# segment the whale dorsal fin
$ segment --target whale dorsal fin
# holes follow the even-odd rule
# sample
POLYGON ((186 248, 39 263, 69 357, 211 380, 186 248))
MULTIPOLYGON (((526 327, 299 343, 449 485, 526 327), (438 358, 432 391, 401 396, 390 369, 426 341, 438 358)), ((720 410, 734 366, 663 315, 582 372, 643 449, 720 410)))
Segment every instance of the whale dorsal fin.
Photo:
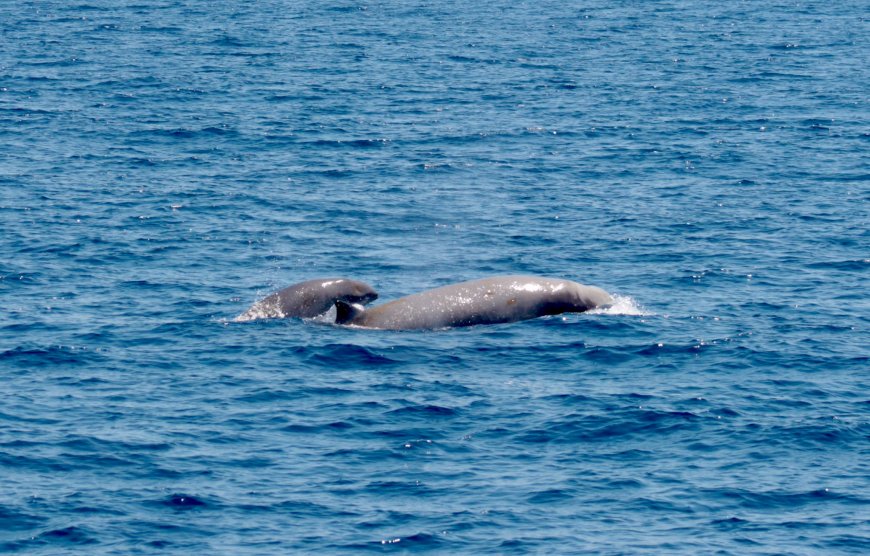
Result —
POLYGON ((350 304, 340 300, 335 301, 336 311, 336 317, 335 324, 348 324, 364 313, 365 307, 359 304, 350 304))

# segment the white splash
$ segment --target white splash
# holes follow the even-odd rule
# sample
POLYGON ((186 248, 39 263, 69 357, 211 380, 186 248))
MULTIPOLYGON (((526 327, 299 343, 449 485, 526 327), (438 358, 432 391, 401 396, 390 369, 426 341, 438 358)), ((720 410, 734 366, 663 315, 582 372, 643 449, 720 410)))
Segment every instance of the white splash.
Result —
POLYGON ((256 302, 247 310, 233 319, 236 322, 246 322, 268 318, 282 318, 285 316, 278 305, 274 302, 270 303, 264 299, 256 302))
POLYGON ((611 294, 613 302, 610 306, 598 308, 592 310, 587 313, 592 314, 619 315, 640 316, 650 316, 654 314, 645 310, 632 297, 615 294, 611 294))
POLYGON ((333 304, 328 310, 321 314, 304 320, 306 320, 317 323, 326 324, 334 324, 336 320, 337 316, 337 310, 335 305, 333 304))

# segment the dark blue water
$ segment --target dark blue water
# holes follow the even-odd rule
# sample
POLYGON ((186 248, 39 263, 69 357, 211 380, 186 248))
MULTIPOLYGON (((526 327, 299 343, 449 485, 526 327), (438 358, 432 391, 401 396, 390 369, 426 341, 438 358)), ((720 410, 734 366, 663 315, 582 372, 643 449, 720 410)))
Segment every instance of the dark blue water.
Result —
POLYGON ((835 2, 553 2, 255 2, 152 0, 128 2, 0 2, 0 536, 0 550, 33 554, 437 552, 480 554, 562 553, 854 554, 870 550, 870 221, 870 30, 867 0, 835 2), (600 286, 620 297, 611 311, 446 331, 398 333, 357 330, 293 320, 231 322, 256 299, 279 287, 310 278, 347 275, 373 284, 385 300, 462 280, 516 273, 542 274, 600 286))

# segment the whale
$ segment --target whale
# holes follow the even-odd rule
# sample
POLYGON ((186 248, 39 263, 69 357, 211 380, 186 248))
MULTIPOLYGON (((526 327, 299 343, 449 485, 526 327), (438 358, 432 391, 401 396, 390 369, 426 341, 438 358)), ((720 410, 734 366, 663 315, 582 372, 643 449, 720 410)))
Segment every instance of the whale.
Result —
POLYGON ((483 324, 507 323, 570 312, 581 312, 612 304, 613 300, 609 294, 599 287, 583 285, 569 280, 535 276, 511 275, 490 277, 444 286, 404 297, 370 308, 343 300, 336 300, 336 324, 383 330, 416 330, 461 327, 483 324))
POLYGON ((346 278, 324 278, 304 281, 279 290, 256 302, 247 310, 235 318, 236 323, 269 318, 314 318, 330 310, 339 302, 346 303, 361 307, 378 298, 377 292, 369 285, 363 282, 346 278))

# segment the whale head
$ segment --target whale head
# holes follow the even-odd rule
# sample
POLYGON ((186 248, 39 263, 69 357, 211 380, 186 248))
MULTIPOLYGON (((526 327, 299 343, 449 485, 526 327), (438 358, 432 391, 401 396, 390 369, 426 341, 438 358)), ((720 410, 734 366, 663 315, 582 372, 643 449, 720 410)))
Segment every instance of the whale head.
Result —
POLYGON ((337 299, 348 304, 354 304, 365 305, 377 299, 379 294, 370 286, 363 282, 354 280, 344 279, 343 292, 337 299))
POLYGON ((595 286, 588 286, 580 284, 575 284, 571 291, 571 304, 573 307, 573 311, 581 312, 601 307, 609 306, 613 304, 613 298, 604 290, 595 286))

